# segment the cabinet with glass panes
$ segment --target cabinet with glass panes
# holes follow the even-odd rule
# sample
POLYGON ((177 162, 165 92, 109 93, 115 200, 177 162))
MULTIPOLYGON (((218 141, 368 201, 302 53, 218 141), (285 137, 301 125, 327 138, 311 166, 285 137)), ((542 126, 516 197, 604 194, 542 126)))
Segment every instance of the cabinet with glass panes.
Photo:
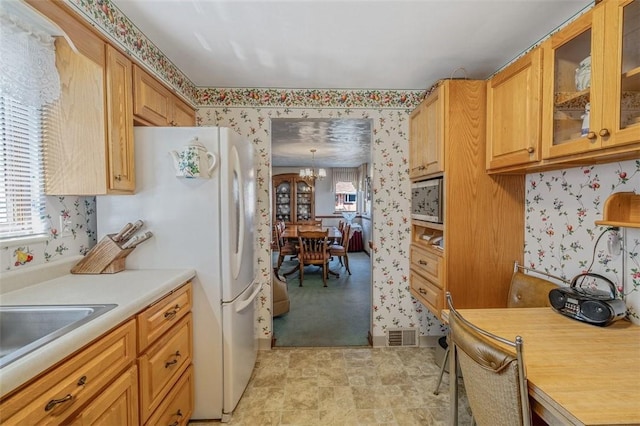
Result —
POLYGON ((640 0, 605 0, 548 39, 543 45, 543 100, 542 137, 543 159, 557 159, 561 157, 584 159, 607 157, 616 158, 637 157, 640 146, 640 0))
POLYGON ((314 188, 312 181, 302 178, 297 174, 292 173, 284 174, 274 175, 272 179, 273 185, 273 222, 283 221, 287 224, 295 224, 303 222, 307 222, 315 219, 314 188))

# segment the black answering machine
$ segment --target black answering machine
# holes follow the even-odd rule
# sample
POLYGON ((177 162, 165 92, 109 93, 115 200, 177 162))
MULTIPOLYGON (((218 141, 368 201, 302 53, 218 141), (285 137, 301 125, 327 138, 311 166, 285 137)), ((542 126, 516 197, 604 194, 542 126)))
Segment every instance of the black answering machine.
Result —
POLYGON ((626 316, 626 306, 623 300, 616 298, 616 289, 614 284, 604 276, 592 273, 582 273, 573 278, 569 287, 560 287, 549 292, 549 300, 552 307, 555 311, 574 319, 590 324, 601 326, 606 326, 626 316), (608 292, 593 288, 578 286, 578 280, 582 286, 583 280, 590 280, 590 284, 594 284, 598 280, 606 283, 610 287, 608 292))

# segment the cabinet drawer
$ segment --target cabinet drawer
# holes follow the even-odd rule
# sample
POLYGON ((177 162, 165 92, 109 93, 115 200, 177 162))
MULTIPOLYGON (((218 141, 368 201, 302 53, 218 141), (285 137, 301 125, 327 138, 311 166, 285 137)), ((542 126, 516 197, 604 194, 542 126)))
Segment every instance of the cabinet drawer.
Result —
POLYGON ((442 258, 435 254, 429 252, 412 244, 410 257, 411 261, 411 268, 441 287, 442 280, 442 258))
POLYGON ((134 365, 113 382, 95 399, 84 408, 79 416, 75 418, 71 425, 76 426, 101 425, 136 426, 139 424, 138 412, 138 380, 137 367, 134 365))
POLYGON ((139 334, 138 347, 138 351, 141 353, 153 342, 181 319, 191 310, 192 298, 191 296, 192 292, 191 284, 189 282, 175 291, 148 308, 137 316, 139 334))
POLYGON ((162 425, 187 425, 192 412, 194 398, 193 375, 193 367, 189 366, 188 368, 175 385, 162 403, 145 424, 149 426, 162 425))
POLYGON ((189 312, 178 324, 151 346, 147 352, 139 357, 140 379, 140 385, 141 395, 140 400, 141 418, 144 422, 163 400, 177 379, 191 363, 192 355, 192 316, 189 312))
POLYGON ((440 313, 444 306, 444 291, 435 285, 412 270, 410 276, 410 287, 411 293, 437 317, 440 318, 440 313))
POLYGON ((62 422, 97 394, 127 366, 135 360, 135 321, 130 320, 93 344, 75 354, 21 391, 2 403, 1 408, 3 424, 35 425, 57 424, 62 422))

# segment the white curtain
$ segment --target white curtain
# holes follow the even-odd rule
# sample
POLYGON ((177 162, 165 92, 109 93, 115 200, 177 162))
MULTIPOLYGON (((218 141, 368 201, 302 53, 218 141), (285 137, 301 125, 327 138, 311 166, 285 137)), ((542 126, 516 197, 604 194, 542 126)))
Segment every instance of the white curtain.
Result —
POLYGON ((332 168, 332 174, 333 180, 332 187, 335 191, 336 184, 339 182, 351 182, 356 190, 358 187, 358 168, 332 168))
POLYGON ((0 96, 12 99, 26 106, 39 108, 58 99, 60 92, 60 82, 55 63, 55 54, 54 39, 47 33, 43 31, 47 24, 40 25, 29 16, 30 11, 25 12, 25 5, 19 5, 23 2, 4 1, 0 2, 0 59, 0 96))

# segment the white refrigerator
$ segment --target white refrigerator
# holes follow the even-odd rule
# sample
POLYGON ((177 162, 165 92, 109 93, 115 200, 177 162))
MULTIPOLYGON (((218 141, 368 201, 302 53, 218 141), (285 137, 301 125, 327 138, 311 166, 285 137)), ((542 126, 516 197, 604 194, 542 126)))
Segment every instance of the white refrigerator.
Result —
POLYGON ((198 273, 193 282, 195 408, 192 419, 228 419, 246 388, 256 360, 258 343, 254 330, 254 305, 262 286, 255 281, 254 247, 255 175, 252 144, 227 128, 209 127, 178 128, 139 127, 134 130, 136 189, 135 195, 110 195, 97 197, 97 219, 98 237, 117 232, 127 223, 142 219, 145 224, 141 231, 151 230, 153 237, 142 243, 126 258, 126 269, 193 268, 198 273), (189 169, 183 164, 199 154, 201 164, 199 176, 189 178, 189 169), (209 177, 207 168, 210 164, 212 170, 209 177))

